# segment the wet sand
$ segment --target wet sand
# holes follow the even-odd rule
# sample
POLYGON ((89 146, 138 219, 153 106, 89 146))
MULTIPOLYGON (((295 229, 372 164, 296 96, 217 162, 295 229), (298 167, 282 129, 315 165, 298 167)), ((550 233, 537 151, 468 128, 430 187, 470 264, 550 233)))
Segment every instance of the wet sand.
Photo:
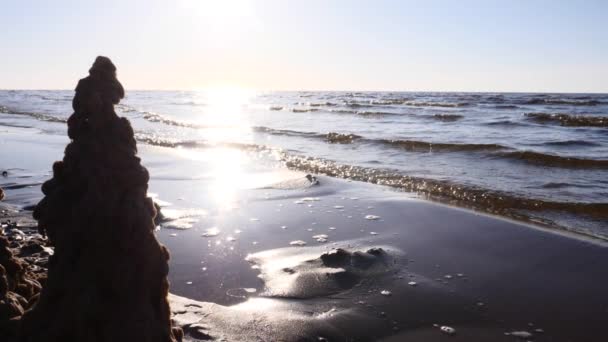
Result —
MULTIPOLYGON (((227 193, 217 192, 216 177, 194 177, 190 180, 172 178, 167 170, 191 163, 191 159, 176 160, 169 164, 163 163, 163 150, 142 146, 141 150, 153 177, 151 187, 169 218, 160 227, 158 237, 172 252, 170 275, 174 317, 185 329, 189 341, 203 340, 209 337, 231 341, 317 341, 325 339, 331 341, 488 341, 602 341, 608 319, 608 292, 604 289, 607 282, 608 249, 600 243, 555 233, 497 218, 419 200, 380 186, 321 177, 317 186, 305 183, 303 174, 277 169, 251 171, 261 180, 256 186, 227 193), (441 332, 441 325, 456 329, 453 335, 441 332), (338 247, 345 251, 341 257, 332 257, 338 247), (306 245, 291 244, 300 240, 306 245)), ((34 163, 11 160, 9 176, 0 180, 0 186, 5 188, 7 202, 22 208, 36 202, 39 191, 37 165, 49 165, 62 151, 49 144, 34 163)), ((40 147, 17 139, 9 141, 22 155, 40 147)), ((4 150, 2 158, 15 157, 15 152, 4 150)), ((22 210, 12 218, 29 216, 29 212, 22 210)))
MULTIPOLYGON (((601 341, 608 318, 608 293, 604 290, 608 277, 603 270, 608 264, 608 249, 596 242, 582 240, 463 210, 411 199, 367 185, 321 178, 321 187, 306 192, 308 197, 319 197, 311 204, 295 204, 302 198, 272 198, 250 203, 222 221, 225 231, 213 238, 200 237, 197 230, 178 232, 164 230, 160 232, 161 238, 173 252, 172 292, 188 297, 230 305, 245 300, 229 296, 238 288, 256 288, 256 294, 236 292, 250 298, 249 313, 265 306, 263 322, 273 325, 288 313, 302 313, 319 325, 309 329, 313 335, 336 340, 375 340, 384 338, 388 341, 415 340, 518 340, 516 336, 504 334, 514 332, 528 332, 533 334, 525 340, 546 341, 601 341), (269 291, 268 278, 265 283, 257 277, 260 271, 244 260, 248 254, 278 248, 275 260, 266 260, 266 264, 278 263, 286 257, 281 249, 296 250, 312 263, 325 249, 365 250, 374 247, 383 247, 394 263, 386 266, 387 272, 359 277, 354 285, 337 291, 329 284, 324 295, 316 287, 309 296, 306 288, 282 289, 285 293, 269 291), (445 324, 457 332, 451 337, 439 330, 445 324), (312 236, 327 233, 329 242, 319 243, 312 236), (193 255, 194 251, 201 257, 185 263, 182 253, 193 255), (333 308, 334 318, 313 319, 333 308), (289 243, 296 240, 307 242, 305 247, 289 247, 289 243), (322 329, 326 324, 341 333, 336 335, 322 329), (271 300, 262 306, 253 303, 268 296, 271 300), (366 220, 365 215, 378 215, 378 220, 366 220), (339 316, 347 312, 354 315, 347 320, 339 316), (200 239, 210 241, 210 245, 201 244, 200 239), (330 194, 323 194, 323 189, 331 188, 330 194), (240 227, 241 233, 233 234, 235 228, 240 227), (389 290, 390 296, 381 294, 389 290)), ((279 337, 292 341, 288 325, 279 337)), ((323 270, 316 275, 325 279, 330 272, 323 270)), ((279 277, 279 273, 272 282, 290 282, 279 277)))

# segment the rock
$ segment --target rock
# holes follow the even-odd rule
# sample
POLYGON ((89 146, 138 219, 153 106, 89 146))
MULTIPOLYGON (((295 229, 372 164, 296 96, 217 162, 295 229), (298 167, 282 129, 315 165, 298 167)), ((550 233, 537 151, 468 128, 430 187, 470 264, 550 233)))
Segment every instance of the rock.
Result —
MULTIPOLYGON (((137 149, 133 130, 128 119, 117 116, 113 108, 124 96, 124 89, 116 77, 116 68, 109 58, 99 56, 89 71, 89 76, 79 81, 72 104, 74 112, 68 120, 68 135, 72 140, 66 147, 63 160, 53 163, 53 178, 43 184, 42 191, 45 196, 36 207, 32 215, 38 222, 39 232, 47 237, 54 250, 48 261, 48 278, 41 281, 44 285, 32 308, 21 318, 20 342, 67 341, 141 341, 174 342, 183 335, 171 326, 169 304, 167 299, 169 284, 167 279, 169 252, 156 239, 154 232, 158 208, 147 194, 149 175, 137 156, 137 149)), ((20 293, 30 294, 36 292, 36 284, 25 282, 27 288, 21 288, 20 293)), ((25 251, 42 254, 37 246, 29 246, 25 251)))

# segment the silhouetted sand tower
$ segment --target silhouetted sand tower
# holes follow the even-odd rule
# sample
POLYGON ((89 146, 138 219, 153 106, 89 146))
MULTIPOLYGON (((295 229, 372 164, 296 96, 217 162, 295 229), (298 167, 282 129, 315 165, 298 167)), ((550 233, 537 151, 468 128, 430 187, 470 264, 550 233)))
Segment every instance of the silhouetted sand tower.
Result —
POLYGON ((181 339, 181 329, 172 330, 168 300, 168 251, 155 239, 153 218, 157 215, 153 202, 147 195, 148 172, 140 163, 132 128, 128 120, 117 116, 113 108, 124 96, 123 87, 116 78, 116 68, 107 57, 97 57, 86 78, 79 80, 73 102, 74 114, 68 119, 68 134, 72 141, 66 148, 64 158, 53 165, 53 178, 43 184, 42 190, 45 195, 33 212, 41 233, 46 234, 56 250, 49 262, 48 279, 35 306, 22 317, 21 331, 23 341, 111 341, 166 342, 181 339))

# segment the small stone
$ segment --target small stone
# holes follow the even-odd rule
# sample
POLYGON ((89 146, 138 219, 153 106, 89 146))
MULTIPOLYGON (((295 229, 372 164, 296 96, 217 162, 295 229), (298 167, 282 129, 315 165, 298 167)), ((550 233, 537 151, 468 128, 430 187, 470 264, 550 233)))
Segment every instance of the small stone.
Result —
POLYGON ((447 326, 441 326, 440 328, 441 332, 445 333, 446 334, 451 335, 455 334, 456 330, 454 328, 447 326))
POLYGON ((301 240, 295 240, 288 243, 292 246, 305 246, 306 244, 306 242, 301 240))
POLYGON ((382 293, 380 294, 386 296, 390 296, 393 294, 389 291, 387 290, 383 290, 379 293, 382 293))
POLYGON ((407 283, 409 284, 407 285, 413 286, 417 286, 417 282, 411 281, 407 283))

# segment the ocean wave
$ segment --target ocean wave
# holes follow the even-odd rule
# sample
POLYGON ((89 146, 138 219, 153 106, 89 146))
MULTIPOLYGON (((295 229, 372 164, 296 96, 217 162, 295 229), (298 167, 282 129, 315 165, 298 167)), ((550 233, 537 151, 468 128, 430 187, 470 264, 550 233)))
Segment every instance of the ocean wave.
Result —
POLYGON ((472 105, 468 102, 458 102, 454 103, 444 102, 425 102, 407 101, 409 102, 404 102, 403 104, 408 106, 423 107, 446 107, 450 108, 461 107, 466 107, 472 105))
POLYGON ((371 99, 370 104, 375 105, 401 105, 409 101, 411 101, 411 98, 395 98, 393 99, 384 99, 372 100, 371 99))
POLYGON ((608 160, 585 159, 572 157, 568 157, 548 154, 532 151, 512 151, 508 152, 502 152, 498 154, 501 157, 523 161, 527 163, 551 167, 574 168, 597 168, 608 169, 608 160))
POLYGON ((436 114, 432 116, 433 119, 446 122, 450 122, 457 121, 464 118, 464 116, 463 115, 453 114, 436 114))
POLYGON ((347 134, 332 132, 325 134, 325 138, 329 143, 333 143, 348 144, 354 142, 354 141, 362 138, 361 136, 354 134, 347 134))
POLYGON ((203 102, 191 101, 186 101, 184 102, 173 102, 169 103, 172 105, 185 106, 206 106, 207 104, 203 102))
POLYGON ((232 142, 212 142, 197 140, 189 140, 169 139, 152 136, 142 133, 136 133, 135 137, 138 142, 154 146, 173 148, 210 148, 223 147, 251 151, 271 151, 273 148, 263 145, 232 142))
POLYGON ((354 108, 362 108, 377 107, 377 105, 372 104, 369 102, 354 102, 350 101, 352 102, 346 102, 343 104, 345 107, 354 108))
POLYGON ((309 103, 303 104, 312 107, 330 107, 337 106, 337 104, 336 103, 328 102, 322 102, 318 103, 309 103))
POLYGON ((515 105, 494 105, 494 108, 499 109, 516 109, 520 108, 519 106, 515 105))
POLYGON ((608 127, 608 117, 593 116, 583 115, 573 115, 557 113, 525 113, 525 116, 532 120, 536 121, 541 123, 550 122, 558 123, 563 126, 582 127, 608 127))
POLYGON ((457 143, 434 143, 422 141, 410 140, 377 139, 365 139, 366 142, 372 142, 399 148, 415 152, 429 152, 433 151, 442 152, 467 152, 494 151, 508 149, 507 147, 497 144, 479 144, 457 143))
POLYGON ((150 112, 141 112, 143 118, 148 121, 151 122, 180 127, 195 128, 205 128, 205 126, 188 122, 181 121, 169 118, 162 115, 158 113, 150 112))
POLYGON ((596 100, 592 100, 584 99, 586 100, 574 99, 563 99, 547 98, 537 97, 524 101, 523 104, 528 105, 560 105, 583 106, 594 106, 603 104, 604 102, 596 100))
POLYGON ((332 109, 328 112, 338 114, 357 114, 358 111, 354 110, 336 109, 332 109))
MULTIPOLYGON (((401 149, 410 152, 457 152, 462 153, 473 152, 477 153, 481 152, 486 153, 491 156, 521 161, 531 164, 549 167, 574 168, 608 168, 608 160, 585 159, 548 154, 534 151, 515 150, 509 147, 498 144, 447 143, 437 143, 415 140, 385 139, 380 139, 366 138, 355 134, 331 132, 326 134, 313 132, 308 132, 280 129, 274 129, 266 127, 253 127, 256 131, 274 135, 297 136, 312 139, 319 139, 331 143, 336 143, 349 144, 358 142, 401 149)), ((553 142, 553 144, 560 144, 563 146, 578 144, 586 144, 589 142, 573 141, 567 141, 565 142, 553 142)))
POLYGON ((133 107, 124 104, 120 104, 120 103, 116 105, 115 104, 115 108, 118 108, 121 112, 125 113, 134 112, 138 112, 138 110, 133 107))
POLYGON ((311 112, 315 112, 319 110, 318 108, 292 108, 291 111, 295 113, 302 113, 311 112))
POLYGON ((254 126, 250 128, 256 132, 264 133, 272 135, 285 136, 294 136, 301 137, 314 138, 323 137, 323 135, 319 133, 311 132, 306 132, 293 130, 272 128, 263 126, 254 126))
POLYGON ((339 114, 344 114, 357 115, 357 116, 373 118, 375 117, 396 116, 400 116, 409 115, 407 114, 390 112, 380 111, 371 111, 359 110, 337 109, 333 109, 329 110, 330 113, 339 114))
POLYGON ((547 210, 565 212, 578 215, 584 215, 599 219, 608 219, 608 203, 558 202, 523 197, 515 194, 486 189, 474 186, 468 186, 457 184, 451 182, 405 175, 395 171, 342 164, 333 161, 305 156, 285 155, 284 162, 287 167, 307 173, 322 174, 333 177, 348 179, 389 186, 416 193, 425 195, 429 198, 445 202, 518 219, 524 218, 529 219, 522 211, 539 212, 547 210))
POLYGON ((485 123, 483 123, 483 125, 490 126, 496 126, 513 127, 528 126, 527 124, 510 120, 496 120, 498 121, 493 121, 485 123))
POLYGON ((331 132, 327 133, 305 132, 292 130, 282 129, 276 129, 268 127, 262 126, 256 126, 251 128, 255 131, 273 135, 291 136, 320 139, 330 143, 335 143, 346 144, 354 142, 354 141, 363 138, 355 134, 343 133, 331 132))
POLYGON ((568 147, 594 147, 601 146, 601 145, 590 141, 584 140, 566 140, 564 141, 553 141, 545 142, 539 145, 549 146, 568 147))
POLYGON ((43 121, 50 122, 63 123, 67 123, 67 119, 61 118, 46 114, 13 110, 3 106, 0 106, 0 113, 15 115, 19 115, 31 117, 38 120, 43 121))
POLYGON ((399 116, 404 114, 393 113, 391 112, 376 111, 355 111, 355 115, 366 117, 375 117, 394 116, 399 116))

